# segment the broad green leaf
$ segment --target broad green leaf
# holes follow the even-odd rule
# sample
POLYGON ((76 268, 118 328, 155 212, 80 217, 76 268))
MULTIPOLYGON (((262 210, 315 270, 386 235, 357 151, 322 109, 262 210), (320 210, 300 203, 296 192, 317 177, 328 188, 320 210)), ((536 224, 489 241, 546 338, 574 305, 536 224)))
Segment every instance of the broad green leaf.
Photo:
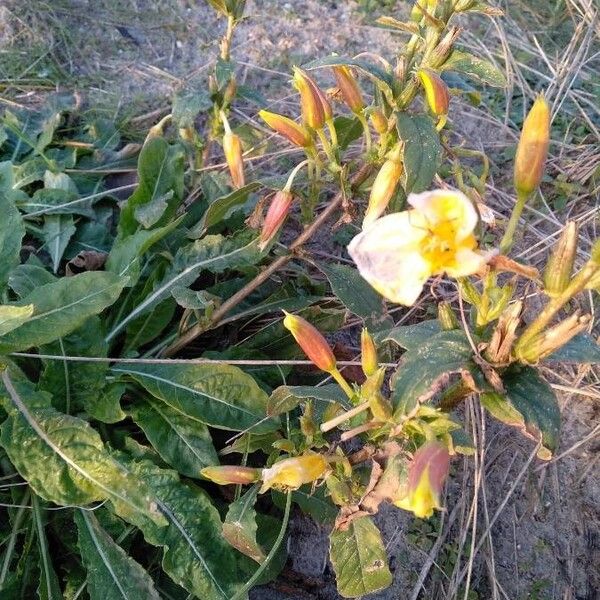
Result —
POLYGON ((134 477, 108 454, 98 433, 84 420, 58 412, 51 406, 49 394, 36 391, 31 383, 15 372, 5 370, 2 374, 2 384, 0 388, 0 400, 8 415, 0 429, 0 441, 14 467, 40 497, 60 505, 86 504, 111 498, 126 513, 139 513, 160 523, 165 521, 156 510, 154 499, 143 482, 134 477))
POLYGON ((21 215, 8 195, 0 191, 0 236, 0 291, 4 288, 8 280, 11 269, 19 263, 19 258, 22 239, 25 234, 25 229, 21 215))
POLYGON ((140 153, 138 161, 138 172, 139 184, 122 209, 119 224, 119 239, 124 239, 128 236, 135 233, 144 221, 156 225, 164 226, 170 222, 174 215, 177 208, 183 197, 183 169, 184 154, 182 148, 178 145, 170 145, 163 137, 154 137, 146 141, 140 153))
POLYGON ((39 499, 34 494, 32 497, 33 519, 35 527, 40 557, 40 580, 38 590, 38 595, 41 600, 62 600, 63 596, 60 587, 57 575, 53 567, 45 531, 45 525, 39 499))
POLYGON ((44 241, 44 249, 50 254, 54 275, 58 271, 62 257, 69 242, 76 230, 72 215, 44 215, 44 225, 42 229, 42 234, 44 241))
POLYGON ((281 414, 292 410, 300 404, 303 399, 313 399, 326 405, 338 403, 342 406, 348 407, 348 398, 338 384, 329 384, 321 386, 281 386, 275 389, 271 394, 267 402, 267 413, 272 416, 281 414))
POLYGON ((482 394, 482 403, 495 417, 508 424, 517 427, 530 437, 542 444, 537 454, 540 459, 549 460, 558 446, 560 426, 560 410, 554 392, 547 382, 532 368, 512 368, 501 377, 505 388, 505 398, 492 394, 482 394))
POLYGON ((345 306, 354 314, 362 318, 370 331, 375 331, 388 328, 394 324, 387 313, 384 300, 360 275, 356 269, 347 265, 330 263, 329 265, 319 264, 319 268, 327 278, 334 293, 345 306))
POLYGON ((153 308, 161 301, 170 296, 172 290, 177 287, 191 285, 197 278, 201 271, 205 270, 218 273, 230 268, 248 266, 256 263, 263 257, 257 246, 257 240, 244 235, 238 237, 226 238, 220 235, 209 235, 179 250, 174 260, 173 266, 153 291, 128 314, 108 335, 108 339, 112 339, 118 332, 132 321, 153 308))
POLYGON ((391 341, 403 348, 408 350, 415 349, 425 343, 433 336, 441 332, 441 328, 438 319, 433 319, 406 326, 398 326, 386 331, 377 332, 374 336, 375 340, 380 343, 391 341))
POLYGON ((172 113, 173 122, 180 128, 193 127, 197 115, 212 108, 212 103, 208 91, 205 86, 198 85, 194 86, 188 85, 176 91, 173 98, 172 113))
POLYGON ((3 335, 15 329, 27 321, 34 314, 34 306, 31 304, 22 306, 4 305, 0 305, 0 335, 3 335))
POLYGON ((112 424, 124 420, 127 416, 125 412, 121 409, 120 401, 126 391, 126 386, 118 382, 112 383, 106 386, 94 402, 87 402, 86 407, 86 412, 93 418, 104 423, 112 424))
POLYGON ((35 308, 34 314, 23 325, 0 337, 0 352, 18 351, 48 343, 66 335, 80 327, 91 316, 97 314, 115 302, 123 289, 126 279, 107 272, 86 272, 72 277, 62 278, 37 288, 15 305, 21 307, 33 304, 35 308))
POLYGON ((363 134, 363 127, 359 119, 355 117, 349 117, 341 115, 334 119, 334 127, 335 127, 338 139, 338 145, 341 151, 346 150, 353 141, 360 139, 363 134))
POLYGON ((394 409, 394 416, 397 418, 408 413, 420 402, 426 401, 434 389, 435 384, 445 375, 471 369, 473 366, 471 362, 472 350, 467 339, 461 331, 444 331, 432 336, 428 340, 409 350, 403 356, 400 366, 393 376, 391 383, 393 387, 391 398, 394 409))
POLYGON ((277 428, 278 421, 266 417, 267 394, 259 387, 252 378, 237 367, 223 364, 179 364, 163 364, 119 364, 112 368, 113 372, 127 375, 139 383, 152 395, 183 416, 214 427, 238 431, 249 429, 254 433, 269 431, 277 428))
POLYGON ((133 419, 141 428, 152 445, 166 462, 180 473, 190 477, 199 478, 201 469, 207 466, 220 464, 207 426, 195 419, 189 418, 180 412, 171 408, 165 403, 152 398, 147 398, 145 402, 141 402, 131 407, 129 412, 133 419))
POLYGON ((237 210, 241 208, 246 202, 250 193, 261 187, 258 182, 253 182, 244 186, 214 200, 210 205, 196 226, 193 227, 188 233, 188 237, 195 239, 201 237, 206 231, 210 227, 217 224, 226 219, 237 210))
MULTIPOLYGON (((330 524, 333 523, 338 513, 338 509, 326 495, 324 485, 313 490, 311 485, 306 485, 292 492, 292 501, 298 505, 304 513, 309 515, 318 522, 330 524)), ((282 492, 272 491, 272 496, 275 504, 281 508, 285 507, 285 496, 282 492)))
POLYGON ((244 554, 259 563, 261 563, 265 560, 266 556, 256 539, 257 531, 256 513, 254 506, 257 497, 258 487, 253 485, 243 496, 230 504, 223 526, 223 536, 232 546, 244 554))
POLYGON ((572 339, 552 354, 546 360, 554 362, 584 364, 600 364, 600 347, 593 337, 588 334, 579 334, 572 339))
POLYGON ((130 323, 127 329, 127 336, 125 346, 127 350, 138 348, 157 338, 172 320, 176 310, 176 302, 171 299, 166 299, 155 307, 153 311, 145 314, 130 323))
POLYGON ((25 297, 39 287, 56 281, 56 277, 51 273, 41 266, 29 263, 25 263, 17 266, 11 271, 8 281, 9 287, 21 298, 25 297))
POLYGON ((74 518, 78 532, 78 544, 82 561, 88 573, 86 588, 91 600, 161 600, 150 575, 118 545, 101 526, 92 512, 79 509, 74 512, 74 518))
POLYGON ((415 115, 404 112, 395 112, 396 124, 399 137, 404 144, 403 155, 404 170, 403 175, 403 186, 406 193, 417 193, 428 189, 441 163, 442 149, 438 132, 432 119, 425 115, 415 115))
POLYGON ((116 512, 143 531, 146 542, 163 548, 162 568, 176 583, 203 600, 230 600, 245 581, 245 575, 238 573, 236 567, 237 553, 222 537, 222 525, 218 512, 205 492, 196 486, 181 483, 175 471, 162 469, 145 460, 129 462, 128 466, 137 478, 143 479, 150 488, 157 500, 158 507, 169 524, 165 527, 158 526, 142 514, 122 514, 117 505, 116 512))
POLYGON ((330 557, 336 575, 338 592, 345 598, 357 598, 387 588, 392 582, 393 578, 387 564, 387 557, 385 547, 379 531, 370 517, 362 517, 352 521, 347 530, 336 530, 331 534, 330 557))
MULTIPOLYGON (((171 293, 177 304, 183 308, 197 310, 206 310, 207 308, 214 307, 218 300, 220 303, 220 298, 215 296, 204 290, 197 291, 186 287, 177 287, 172 289, 171 293)), ((153 311, 152 315, 156 312, 157 311, 153 311)))
POLYGON ((454 49, 446 61, 441 68, 442 71, 452 71, 464 74, 477 81, 494 87, 503 88, 507 85, 506 78, 503 72, 490 62, 463 51, 454 49))

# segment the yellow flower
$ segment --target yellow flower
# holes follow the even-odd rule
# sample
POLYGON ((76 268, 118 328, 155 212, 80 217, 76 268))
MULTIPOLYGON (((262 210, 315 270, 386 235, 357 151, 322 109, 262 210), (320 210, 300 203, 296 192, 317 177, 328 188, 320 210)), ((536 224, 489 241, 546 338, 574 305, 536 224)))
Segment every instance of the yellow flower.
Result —
POLYGON ((263 493, 272 487, 285 490, 292 490, 298 488, 304 484, 312 482, 324 476, 329 467, 328 463, 322 455, 314 453, 311 453, 300 456, 286 459, 275 463, 272 467, 263 469, 261 478, 263 482, 260 493, 263 493))
POLYGON ((477 242, 473 232, 478 220, 478 215, 471 201, 463 194, 454 190, 437 190, 409 195, 408 202, 414 209, 387 215, 376 220, 350 242, 348 250, 362 276, 382 295, 391 301, 410 306, 417 300, 427 279, 431 276, 446 273, 452 277, 463 277, 477 272, 492 255, 477 250, 477 242))
POLYGON ((441 493, 443 489, 444 483, 449 471, 449 454, 447 448, 438 442, 429 442, 417 450, 409 467, 407 495, 393 503, 398 507, 412 512, 419 518, 428 518, 432 516, 434 509, 441 509, 441 493))

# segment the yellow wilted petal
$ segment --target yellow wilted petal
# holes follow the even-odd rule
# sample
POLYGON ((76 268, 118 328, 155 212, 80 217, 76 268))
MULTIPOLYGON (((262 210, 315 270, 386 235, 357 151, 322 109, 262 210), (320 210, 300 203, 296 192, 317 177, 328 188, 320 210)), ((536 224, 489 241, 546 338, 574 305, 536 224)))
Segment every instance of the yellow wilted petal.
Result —
POLYGON ((275 463, 273 466, 262 471, 262 477, 263 484, 259 493, 263 493, 272 487, 285 490, 296 489, 307 483, 312 482, 322 477, 327 471, 329 467, 328 463, 322 455, 314 453, 286 459, 275 463))

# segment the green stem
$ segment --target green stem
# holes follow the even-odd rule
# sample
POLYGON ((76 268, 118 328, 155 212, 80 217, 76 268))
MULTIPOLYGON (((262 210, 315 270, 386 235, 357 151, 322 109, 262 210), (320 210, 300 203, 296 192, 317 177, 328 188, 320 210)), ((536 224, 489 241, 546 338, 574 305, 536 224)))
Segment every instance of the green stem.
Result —
POLYGON ((352 399, 355 395, 354 391, 337 368, 335 368, 330 374, 340 386, 349 398, 352 399))
POLYGON ((509 221, 504 235, 500 245, 500 252, 504 254, 508 253, 512 248, 514 241, 514 237, 519 220, 525 205, 530 196, 530 194, 518 192, 517 196, 517 200, 509 221))
POLYGON ((361 123, 364 131, 366 147, 366 151, 367 155, 371 152, 372 142, 371 134, 368 122, 366 118, 362 112, 358 113, 359 112, 355 113, 357 117, 361 123))
POLYGON ((254 586, 270 563, 271 563, 283 540, 289 520, 292 496, 292 492, 291 491, 287 493, 284 513, 280 530, 274 544, 263 563, 258 568, 254 574, 246 583, 230 600, 239 600, 247 595, 245 594, 254 586))

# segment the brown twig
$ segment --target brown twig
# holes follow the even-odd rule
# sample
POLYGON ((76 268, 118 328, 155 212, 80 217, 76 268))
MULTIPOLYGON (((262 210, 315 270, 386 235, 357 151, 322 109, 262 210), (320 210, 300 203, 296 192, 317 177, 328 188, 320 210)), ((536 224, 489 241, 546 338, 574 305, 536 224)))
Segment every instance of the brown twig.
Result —
MULTIPOLYGON (((285 266, 296 256, 296 252, 309 240, 340 206, 344 197, 342 192, 338 192, 319 216, 315 219, 313 223, 304 230, 289 247, 289 253, 276 259, 252 280, 215 310, 208 324, 197 324, 187 331, 163 352, 166 357, 172 356, 194 340, 204 332, 215 327, 225 315, 242 301, 256 289, 265 282, 276 272, 285 266)), ((364 164, 351 180, 351 189, 357 189, 371 174, 373 166, 369 164, 364 164)))

